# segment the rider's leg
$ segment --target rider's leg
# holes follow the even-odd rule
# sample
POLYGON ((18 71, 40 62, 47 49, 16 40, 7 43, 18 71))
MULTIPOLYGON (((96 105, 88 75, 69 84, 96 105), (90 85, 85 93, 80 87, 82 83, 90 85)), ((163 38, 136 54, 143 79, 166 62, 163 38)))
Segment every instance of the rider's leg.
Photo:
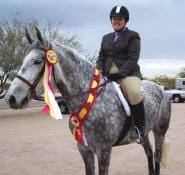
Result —
POLYGON ((127 94, 129 103, 130 103, 131 109, 132 114, 134 119, 135 124, 139 131, 141 137, 140 142, 142 141, 144 136, 145 118, 145 114, 143 101, 141 93, 141 80, 137 77, 133 76, 129 76, 125 78, 120 80, 120 85, 121 83, 122 88, 124 88, 127 94))
MULTIPOLYGON (((145 119, 145 115, 143 101, 141 93, 141 81, 138 77, 134 76, 127 76, 127 77, 120 80, 119 81, 119 85, 120 83, 123 92, 127 91, 126 92, 126 97, 127 97, 131 107, 131 111, 134 119, 135 124, 138 129, 140 133, 141 138, 139 141, 140 143, 142 139, 143 140, 144 135, 145 119)), ((112 65, 109 71, 110 74, 117 73, 119 70, 115 63, 112 63, 112 65)))
POLYGON ((141 101, 141 102, 135 105, 131 105, 131 111, 134 117, 134 121, 136 126, 138 129, 140 133, 141 138, 140 138, 139 142, 143 142, 144 133, 145 123, 145 114, 143 101, 141 101))

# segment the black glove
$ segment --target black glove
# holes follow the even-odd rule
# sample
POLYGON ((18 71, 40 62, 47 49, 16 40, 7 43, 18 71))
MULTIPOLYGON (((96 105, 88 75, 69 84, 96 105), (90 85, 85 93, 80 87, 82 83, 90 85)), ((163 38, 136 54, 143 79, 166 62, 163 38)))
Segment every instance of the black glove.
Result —
POLYGON ((111 74, 107 75, 107 78, 113 81, 117 81, 117 80, 122 78, 122 76, 120 74, 116 73, 115 74, 111 74))

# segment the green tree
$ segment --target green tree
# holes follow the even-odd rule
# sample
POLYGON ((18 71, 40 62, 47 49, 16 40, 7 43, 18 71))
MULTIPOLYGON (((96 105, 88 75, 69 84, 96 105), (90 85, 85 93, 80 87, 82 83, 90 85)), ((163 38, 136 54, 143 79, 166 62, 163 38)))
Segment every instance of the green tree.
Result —
POLYGON ((10 75, 15 74, 22 62, 22 58, 23 58, 25 53, 28 48, 28 45, 25 39, 25 37, 24 30, 26 26, 32 28, 37 25, 37 22, 33 20, 31 21, 26 22, 22 21, 15 17, 11 22, 9 22, 5 20, 0 21, 0 65, 1 73, 0 90, 0 94, 2 94, 6 82, 10 75))
POLYGON ((41 31, 46 38, 50 41, 65 45, 71 48, 73 48, 79 51, 80 52, 84 52, 83 47, 79 39, 79 36, 75 34, 64 33, 61 31, 62 27, 61 28, 62 24, 59 20, 59 22, 52 22, 48 21, 45 27, 41 31))
POLYGON ((171 89, 174 89, 175 87, 175 78, 172 78, 165 75, 159 75, 161 76, 157 76, 150 80, 153 81, 160 85, 167 86, 171 89))
POLYGON ((181 70, 177 75, 177 77, 181 78, 185 78, 185 67, 181 68, 181 70))

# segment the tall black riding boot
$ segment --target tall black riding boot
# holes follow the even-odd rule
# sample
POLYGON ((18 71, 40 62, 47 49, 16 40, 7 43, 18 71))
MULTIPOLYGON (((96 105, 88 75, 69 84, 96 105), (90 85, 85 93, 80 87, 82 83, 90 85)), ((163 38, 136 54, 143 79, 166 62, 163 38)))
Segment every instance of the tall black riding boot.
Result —
POLYGON ((144 140, 144 136, 145 120, 145 113, 143 101, 141 101, 141 102, 135 105, 131 105, 131 110, 134 120, 137 132, 138 132, 138 140, 137 142, 142 144, 144 140))

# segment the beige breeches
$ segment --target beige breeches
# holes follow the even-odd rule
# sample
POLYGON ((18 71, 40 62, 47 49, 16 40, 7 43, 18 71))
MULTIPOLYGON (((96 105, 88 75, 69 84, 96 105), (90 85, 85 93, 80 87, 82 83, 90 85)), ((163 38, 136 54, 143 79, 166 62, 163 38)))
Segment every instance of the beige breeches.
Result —
MULTIPOLYGON (((141 102, 142 101, 141 88, 141 81, 138 77, 134 76, 128 76, 118 81, 121 86, 122 90, 127 92, 126 93, 126 94, 128 98, 128 100, 130 104, 131 105, 135 105, 141 102)), ((117 66, 116 66, 114 62, 111 67, 109 72, 110 74, 117 73, 119 70, 117 66)))

